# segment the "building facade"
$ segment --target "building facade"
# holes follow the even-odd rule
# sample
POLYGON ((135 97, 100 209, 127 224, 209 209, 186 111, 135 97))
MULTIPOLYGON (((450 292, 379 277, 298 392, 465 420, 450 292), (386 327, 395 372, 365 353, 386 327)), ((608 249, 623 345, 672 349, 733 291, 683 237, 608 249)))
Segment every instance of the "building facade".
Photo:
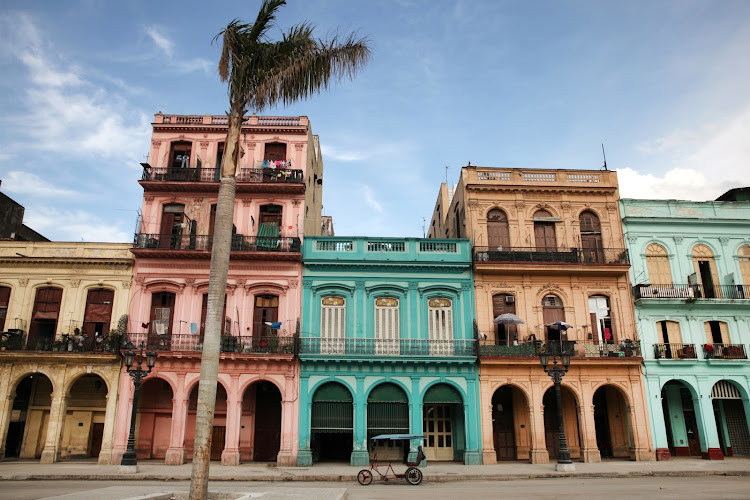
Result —
POLYGON ((750 343, 750 201, 693 202, 689 201, 623 199, 621 203, 624 229, 633 265, 631 273, 637 320, 642 342, 651 422, 658 459, 674 456, 701 456, 708 459, 721 459, 725 456, 750 455, 749 415, 750 371, 747 348, 750 343))
MULTIPOLYGON (((241 144, 242 154, 237 169, 234 223, 225 307, 211 457, 225 464, 238 464, 242 461, 272 461, 287 465, 296 463, 298 363, 294 355, 300 315, 301 241, 305 234, 319 235, 321 222, 323 164, 317 136, 313 135, 307 117, 252 117, 244 119, 241 144)), ((132 249, 136 257, 129 329, 130 339, 158 352, 156 367, 145 381, 138 402, 136 451, 139 458, 162 459, 168 464, 181 464, 192 457, 202 342, 206 318, 211 248, 227 119, 223 116, 182 116, 157 114, 154 120, 149 163, 145 163, 141 185, 144 191, 141 222, 132 249)), ((127 376, 122 377, 115 448, 118 457, 125 453, 134 386, 127 376)))
POLYGON ((474 309, 470 245, 468 240, 442 240, 352 237, 308 238, 303 243, 304 269, 302 327, 300 342, 300 431, 297 465, 307 466, 318 460, 347 460, 352 465, 368 465, 371 453, 377 453, 379 458, 399 460, 416 455, 416 447, 422 443, 428 461, 461 461, 466 464, 480 464, 481 458, 475 342, 473 330, 474 309), (369 437, 393 433, 425 434, 424 443, 413 442, 408 446, 392 442, 371 444, 369 437))
POLYGON ((472 241, 478 328, 482 339, 479 349, 480 408, 484 464, 507 460, 527 460, 533 463, 546 463, 557 455, 558 438, 554 389, 536 354, 541 346, 563 345, 574 355, 568 372, 562 382, 562 412, 571 458, 593 463, 609 456, 649 461, 654 457, 638 339, 628 278, 629 260, 622 233, 616 172, 604 171, 527 170, 464 166, 458 185, 452 191, 442 184, 430 225, 429 237, 469 237, 472 241), (494 318, 505 313, 515 314, 526 322, 518 325, 494 324, 494 318))
POLYGON ((128 244, 20 242, 0 241, 0 424, 0 458, 40 459, 43 464, 67 458, 97 458, 100 464, 114 464, 112 454, 120 370, 119 345, 126 322, 134 259, 128 244))

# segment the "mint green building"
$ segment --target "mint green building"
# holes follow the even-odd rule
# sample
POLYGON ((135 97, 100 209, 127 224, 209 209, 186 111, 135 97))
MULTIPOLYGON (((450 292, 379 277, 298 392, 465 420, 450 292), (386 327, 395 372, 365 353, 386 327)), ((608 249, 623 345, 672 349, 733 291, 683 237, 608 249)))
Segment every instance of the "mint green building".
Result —
POLYGON ((298 465, 307 466, 318 460, 348 460, 351 465, 368 465, 371 453, 377 453, 378 459, 400 460, 414 457, 417 445, 422 444, 428 461, 462 461, 466 464, 481 464, 478 390, 471 250, 470 240, 449 239, 306 237, 303 246, 303 287, 300 350, 300 397, 298 465), (425 434, 424 441, 403 445, 398 442, 370 442, 372 436, 391 433, 425 434))
POLYGON ((750 455, 750 402, 750 362, 747 357, 750 340, 750 201, 735 201, 748 188, 731 191, 717 201, 705 202, 624 199, 620 201, 625 235, 632 262, 631 275, 635 304, 635 313, 641 341, 652 428, 658 460, 668 459, 672 456, 698 456, 708 459, 721 459, 725 456, 750 455))

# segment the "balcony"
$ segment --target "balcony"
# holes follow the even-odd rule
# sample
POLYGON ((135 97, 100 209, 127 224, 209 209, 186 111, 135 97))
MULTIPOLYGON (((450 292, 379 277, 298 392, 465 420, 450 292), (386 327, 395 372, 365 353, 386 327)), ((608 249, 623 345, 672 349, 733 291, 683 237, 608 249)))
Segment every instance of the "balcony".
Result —
POLYGON ((744 344, 703 344, 704 358, 709 359, 738 360, 747 359, 747 356, 744 344))
POLYGON ((638 284, 633 287, 634 300, 647 299, 686 299, 690 300, 707 299, 750 300, 750 285, 718 285, 706 287, 700 284, 669 284, 665 285, 653 284, 638 284))
POLYGON ((400 339, 350 338, 341 339, 336 338, 304 337, 300 339, 300 355, 339 356, 387 357, 391 356, 400 357, 476 357, 475 347, 477 342, 473 340, 400 339))
POLYGON ((30 340, 25 332, 18 330, 11 330, 0 333, 0 351, 24 351, 74 353, 118 353, 121 346, 121 339, 119 335, 108 335, 93 337, 70 335, 59 335, 53 338, 39 337, 30 340))
MULTIPOLYGON (((221 352, 228 353, 257 354, 296 354, 298 337, 282 336, 221 336, 221 352)), ((147 350, 174 352, 201 352, 203 345, 203 336, 198 334, 166 334, 162 335, 150 333, 128 333, 128 340, 137 346, 143 341, 147 350)))
POLYGON ((628 251, 624 249, 617 249, 611 248, 597 249, 559 248, 554 249, 531 247, 474 247, 474 263, 542 263, 599 264, 620 264, 629 265, 628 251))
POLYGON ((498 357, 536 357, 541 349, 554 354, 567 354, 579 358, 628 358, 641 357, 640 341, 624 341, 617 344, 601 344, 590 341, 552 341, 545 343, 541 341, 522 342, 517 345, 499 345, 490 340, 480 341, 479 350, 479 356, 498 357))
MULTIPOLYGON (((146 163, 142 163, 143 171, 140 183, 145 191, 156 192, 212 192, 217 191, 220 178, 220 169, 215 167, 205 168, 179 168, 153 167, 146 163)), ((237 193, 254 192, 271 192, 300 194, 304 192, 304 174, 302 170, 281 167, 277 168, 263 168, 260 161, 260 166, 256 168, 238 168, 236 175, 237 184, 236 189, 237 193)))
POLYGON ((695 348, 695 344, 667 343, 661 343, 659 344, 654 344, 654 354, 656 359, 697 359, 697 352, 695 348))
MULTIPOLYGON (((136 233, 132 251, 135 255, 143 257, 161 257, 192 258, 199 257, 210 258, 211 254, 213 235, 181 235, 136 233)), ((264 259, 283 260, 300 260, 301 240, 296 237, 268 237, 248 236, 236 234, 232 236, 231 250, 233 259, 254 260, 264 259)))

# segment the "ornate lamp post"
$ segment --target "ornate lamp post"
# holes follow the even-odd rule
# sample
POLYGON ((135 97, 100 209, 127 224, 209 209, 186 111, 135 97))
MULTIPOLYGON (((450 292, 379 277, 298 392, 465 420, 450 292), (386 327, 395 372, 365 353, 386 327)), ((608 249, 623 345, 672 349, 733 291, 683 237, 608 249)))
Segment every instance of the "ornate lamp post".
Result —
POLYGON ((128 373, 133 379, 134 387, 134 391, 129 434, 126 451, 122 457, 121 465, 133 469, 134 472, 137 467, 137 462, 135 450, 135 425, 139 391, 143 380, 152 370, 156 361, 157 355, 154 351, 150 351, 145 355, 146 359, 147 370, 141 368, 145 346, 143 342, 140 343, 139 349, 137 355, 137 367, 132 369, 136 356, 135 347, 130 341, 124 348, 128 350, 124 353, 124 362, 128 373))
POLYGON ((545 372, 553 379, 555 388, 557 417, 559 432, 559 447, 557 463, 555 467, 555 471, 574 471, 575 467, 571 460, 564 429, 562 410, 561 383, 563 376, 567 373, 571 358, 570 354, 565 354, 562 344, 558 354, 554 349, 551 355, 549 351, 540 351, 539 356, 540 362, 545 372), (552 359, 552 366, 549 366, 550 356, 552 359), (558 365, 558 356, 559 358, 562 366, 558 365))

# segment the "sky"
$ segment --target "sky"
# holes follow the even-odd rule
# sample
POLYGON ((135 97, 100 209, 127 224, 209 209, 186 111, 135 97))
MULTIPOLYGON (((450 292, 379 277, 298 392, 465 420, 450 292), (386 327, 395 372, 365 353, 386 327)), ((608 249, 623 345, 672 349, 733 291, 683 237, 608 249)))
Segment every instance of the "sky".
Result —
MULTIPOLYGON (((291 0, 276 19, 283 30, 306 19, 314 24, 321 39, 354 31, 370 40, 373 56, 359 75, 303 102, 263 111, 264 116, 307 116, 322 145, 324 164, 324 214, 333 216, 336 235, 419 237, 430 220, 441 182, 457 183, 462 166, 582 169, 601 169, 603 143, 609 169, 618 171, 621 197, 707 201, 734 187, 750 185, 750 1, 632 0, 626 1, 291 0)), ((148 152, 153 114, 225 114, 229 98, 216 72, 220 45, 211 41, 234 17, 253 22, 261 0, 206 2, 181 1, 3 0, 0 13, 0 190, 26 207, 25 224, 55 241, 132 241, 143 192, 138 182, 148 152)))

